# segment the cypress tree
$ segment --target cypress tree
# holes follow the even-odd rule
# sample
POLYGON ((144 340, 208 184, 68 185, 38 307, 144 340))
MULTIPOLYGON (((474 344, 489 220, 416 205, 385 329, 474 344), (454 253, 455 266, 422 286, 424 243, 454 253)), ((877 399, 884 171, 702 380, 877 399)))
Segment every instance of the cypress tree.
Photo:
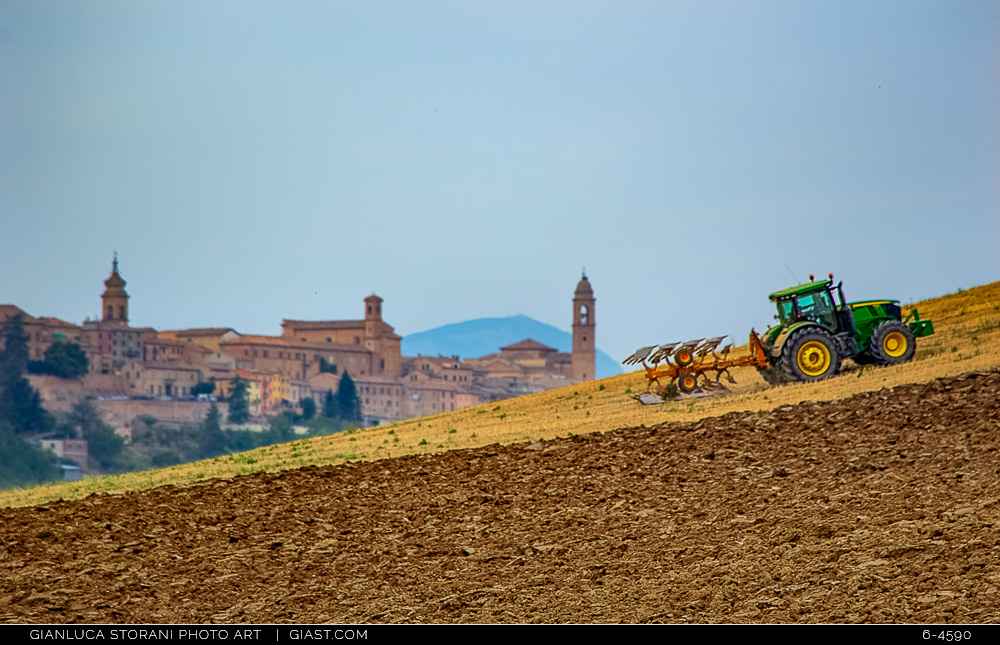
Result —
POLYGON ((238 376, 233 381, 232 391, 229 400, 229 422, 236 424, 242 424, 247 423, 250 419, 249 403, 248 384, 246 380, 238 376))
POLYGON ((323 416, 327 418, 338 418, 338 410, 336 400, 331 389, 325 395, 323 411, 323 416))
POLYGON ((217 405, 213 403, 210 408, 208 414, 201 427, 202 432, 201 441, 201 454, 202 458, 209 458, 218 456, 225 453, 225 435, 221 427, 221 415, 217 405))
POLYGON ((360 405, 355 384, 346 371, 345 372, 339 383, 336 398, 340 416, 344 421, 351 423, 360 423, 361 419, 360 405))
POLYGON ((21 376, 27 370, 29 359, 28 335, 24 330, 22 313, 11 317, 4 322, 2 333, 4 340, 4 347, 0 355, 0 364, 11 372, 21 376))
POLYGON ((4 347, 0 354, 0 422, 5 420, 19 433, 43 432, 51 428, 51 418, 42 407, 41 397, 38 392, 23 375, 27 369, 29 356, 28 347, 29 338, 23 327, 23 316, 19 314, 6 320, 1 333, 4 339, 4 347))

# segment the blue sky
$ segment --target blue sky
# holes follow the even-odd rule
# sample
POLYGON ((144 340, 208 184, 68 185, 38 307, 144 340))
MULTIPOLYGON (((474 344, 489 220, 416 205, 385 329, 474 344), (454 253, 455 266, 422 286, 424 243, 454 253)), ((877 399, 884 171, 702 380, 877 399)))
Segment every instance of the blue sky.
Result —
POLYGON ((848 297, 917 300, 1000 279, 1000 4, 992 0, 953 2, 328 2, 2 1, 0 9, 0 302, 77 322, 96 315, 114 250, 131 293, 131 323, 161 329, 229 325, 244 333, 279 334, 281 319, 360 319, 363 298, 373 292, 385 298, 384 317, 402 335, 472 318, 523 314, 569 330, 572 292, 584 266, 596 292, 597 346, 621 360, 640 345, 763 329, 772 318, 766 295, 812 273, 843 278, 848 297))

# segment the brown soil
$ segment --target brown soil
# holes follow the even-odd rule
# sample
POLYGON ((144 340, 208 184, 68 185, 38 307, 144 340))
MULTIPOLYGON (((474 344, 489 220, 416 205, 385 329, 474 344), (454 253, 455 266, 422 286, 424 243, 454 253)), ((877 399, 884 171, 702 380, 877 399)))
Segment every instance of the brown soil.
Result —
POLYGON ((733 413, 691 424, 633 428, 560 440, 253 476, 0 512, 0 619, 19 622, 209 623, 316 622, 802 622, 973 623, 1000 622, 1000 374, 988 372, 865 394, 844 401, 787 406, 765 413, 733 413))

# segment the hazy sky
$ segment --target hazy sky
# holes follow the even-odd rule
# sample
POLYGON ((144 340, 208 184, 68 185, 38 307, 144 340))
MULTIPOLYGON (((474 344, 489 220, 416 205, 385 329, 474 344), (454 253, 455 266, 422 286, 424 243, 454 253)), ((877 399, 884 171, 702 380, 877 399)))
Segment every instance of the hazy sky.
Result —
POLYGON ((584 266, 596 294, 597 346, 620 360, 640 345, 762 330, 772 319, 766 295, 812 273, 843 278, 848 298, 923 299, 1000 279, 1000 1, 582 2, 527 1, 281 2, 0 0, 0 302, 78 323, 96 316, 114 250, 129 286, 131 324, 165 329, 229 325, 244 333, 279 334, 281 319, 358 319, 370 292, 385 298, 384 317, 402 335, 477 317, 523 314, 569 330, 572 294, 584 266))

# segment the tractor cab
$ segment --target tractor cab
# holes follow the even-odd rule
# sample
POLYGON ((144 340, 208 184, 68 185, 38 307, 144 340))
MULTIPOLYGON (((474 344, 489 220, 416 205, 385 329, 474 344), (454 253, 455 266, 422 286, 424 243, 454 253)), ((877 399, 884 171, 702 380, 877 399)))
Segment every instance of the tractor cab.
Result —
MULTIPOLYGON (((830 343, 836 347, 836 361, 831 353, 830 366, 844 358, 851 358, 858 354, 859 346, 853 308, 845 303, 841 282, 834 286, 832 273, 827 280, 816 280, 810 275, 810 282, 792 287, 770 294, 769 299, 776 304, 778 324, 767 331, 762 340, 766 351, 776 360, 782 355, 785 343, 796 331, 807 327, 829 335, 830 343)), ((811 376, 811 372, 805 371, 806 376, 811 376)))
POLYGON ((786 329, 800 322, 813 322, 835 333, 848 330, 854 331, 850 319, 850 308, 845 308, 841 284, 833 288, 831 279, 818 281, 812 280, 808 283, 773 293, 768 298, 777 305, 777 317, 781 327, 786 329), (835 303, 833 290, 836 289, 840 304, 835 303))

